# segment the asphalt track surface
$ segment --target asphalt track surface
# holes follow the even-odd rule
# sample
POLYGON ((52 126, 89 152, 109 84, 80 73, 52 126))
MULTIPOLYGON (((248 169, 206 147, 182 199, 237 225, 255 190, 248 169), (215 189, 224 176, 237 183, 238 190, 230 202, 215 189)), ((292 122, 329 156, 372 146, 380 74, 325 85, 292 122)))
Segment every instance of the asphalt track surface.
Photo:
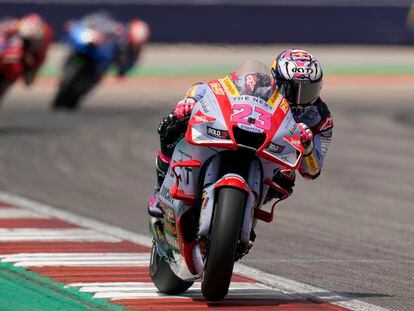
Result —
MULTIPOLYGON (((373 78, 327 77, 323 94, 335 118, 334 137, 322 175, 317 181, 309 182, 299 179, 293 196, 281 204, 273 224, 259 224, 257 242, 251 253, 243 259, 242 263, 285 277, 317 286, 393 310, 414 310, 414 211, 413 207, 414 191, 414 146, 412 142, 414 127, 408 121, 414 114, 414 78, 409 76, 396 77, 391 84, 389 78, 373 78)), ((108 81, 87 99, 82 110, 77 113, 53 113, 47 108, 55 87, 54 80, 42 79, 30 91, 18 85, 7 95, 0 112, 0 189, 47 203, 140 233, 147 234, 146 200, 152 190, 154 181, 153 163, 158 144, 155 129, 160 118, 167 113, 195 78, 169 79, 141 78, 120 82, 108 81)))

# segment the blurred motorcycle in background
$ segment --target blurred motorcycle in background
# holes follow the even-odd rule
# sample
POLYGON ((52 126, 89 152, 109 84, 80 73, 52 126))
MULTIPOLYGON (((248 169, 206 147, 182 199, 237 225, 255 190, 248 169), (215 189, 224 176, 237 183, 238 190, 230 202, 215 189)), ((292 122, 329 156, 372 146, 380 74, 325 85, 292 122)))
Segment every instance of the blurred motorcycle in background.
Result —
POLYGON ((0 36, 0 101, 6 92, 13 83, 19 78, 23 71, 23 64, 22 60, 23 56, 23 42, 19 38, 15 38, 12 40, 7 40, 4 36, 0 36))
POLYGON ((27 86, 32 85, 39 70, 45 59, 52 37, 52 30, 46 21, 37 14, 32 13, 19 18, 3 18, 0 22, 0 100, 13 83, 21 76, 27 86))
POLYGON ((123 24, 116 21, 109 15, 105 13, 97 13, 85 17, 79 21, 69 21, 66 28, 68 33, 67 40, 71 51, 64 64, 63 71, 58 90, 51 107, 55 109, 74 110, 79 108, 81 98, 93 89, 102 79, 106 71, 113 65, 118 66, 117 75, 124 76, 133 66, 138 58, 142 48, 148 40, 150 34, 148 25, 144 22, 138 19, 133 20, 125 26, 123 24))
MULTIPOLYGON (((203 98, 197 102, 192 111, 185 136, 179 141, 174 150, 168 171, 157 196, 149 204, 156 204, 162 211, 163 217, 150 217, 150 229, 154 237, 150 265, 150 275, 157 288, 163 293, 174 295, 184 292, 192 285, 194 281, 201 278, 201 287, 203 295, 210 301, 222 300, 227 294, 232 275, 234 262, 246 255, 253 245, 256 235, 254 231, 257 221, 271 222, 276 203, 288 197, 289 193, 272 180, 274 172, 282 168, 297 170, 305 151, 300 141, 300 131, 293 117, 289 104, 283 96, 276 90, 263 97, 256 96, 239 91, 228 76, 227 78, 211 81, 203 98), (280 194, 270 210, 262 209, 269 188, 280 194)), ((238 76, 260 74, 270 78, 265 65, 252 63, 248 71, 236 72, 238 76)))

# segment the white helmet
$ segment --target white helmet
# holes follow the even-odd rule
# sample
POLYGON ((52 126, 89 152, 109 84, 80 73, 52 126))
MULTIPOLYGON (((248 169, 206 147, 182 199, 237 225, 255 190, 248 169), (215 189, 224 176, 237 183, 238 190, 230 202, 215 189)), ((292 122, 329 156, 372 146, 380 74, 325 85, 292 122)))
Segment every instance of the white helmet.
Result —
POLYGON ((273 76, 276 82, 277 87, 279 91, 291 104, 293 111, 298 110, 304 110, 312 104, 319 96, 322 85, 322 79, 323 73, 319 61, 311 54, 303 50, 295 49, 290 49, 279 54, 273 62, 271 70, 273 76))

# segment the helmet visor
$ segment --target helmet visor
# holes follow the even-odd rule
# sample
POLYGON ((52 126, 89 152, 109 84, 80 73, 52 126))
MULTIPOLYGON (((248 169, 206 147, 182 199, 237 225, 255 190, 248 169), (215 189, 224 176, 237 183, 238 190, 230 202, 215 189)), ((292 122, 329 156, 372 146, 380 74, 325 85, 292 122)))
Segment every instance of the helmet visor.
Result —
POLYGON ((306 105, 311 103, 319 97, 320 90, 322 85, 322 81, 313 82, 309 83, 310 82, 286 81, 280 80, 276 82, 279 91, 290 103, 298 105, 306 105))

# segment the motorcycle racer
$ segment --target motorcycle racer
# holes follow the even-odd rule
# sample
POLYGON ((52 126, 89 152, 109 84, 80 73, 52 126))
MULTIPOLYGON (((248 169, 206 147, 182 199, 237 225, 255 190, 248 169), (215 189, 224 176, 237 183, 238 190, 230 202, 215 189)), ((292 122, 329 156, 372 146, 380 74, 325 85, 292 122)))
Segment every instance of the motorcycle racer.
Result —
POLYGON ((35 78, 37 71, 43 63, 46 57, 47 51, 51 41, 53 32, 48 23, 37 14, 33 13, 21 17, 20 19, 14 19, 12 18, 3 20, 0 24, 0 37, 2 37, 8 41, 15 41, 22 40, 23 46, 22 45, 23 55, 23 77, 26 85, 31 85, 35 78))
MULTIPOLYGON (((237 76, 237 70, 230 73, 229 77, 237 88, 245 91, 250 89, 252 95, 260 97, 264 96, 270 96, 276 88, 289 102, 295 119, 301 131, 301 141, 305 149, 304 156, 300 164, 299 173, 307 179, 314 179, 319 176, 332 135, 333 119, 325 103, 320 99, 319 95, 322 84, 322 70, 317 59, 306 51, 292 49, 283 52, 275 58, 271 68, 272 76, 247 75, 242 77, 237 76)), ((194 106, 204 95, 208 86, 202 83, 197 83, 188 90, 183 100, 178 103, 168 117, 162 119, 158 128, 158 132, 160 136, 160 150, 156 158, 156 166, 157 182, 155 192, 149 203, 148 212, 151 216, 162 217, 162 212, 157 205, 158 191, 165 177, 174 148, 177 142, 183 137, 187 127, 188 118, 194 106)), ((286 190, 289 195, 293 192, 295 181, 295 174, 293 170, 281 168, 274 174, 273 181, 286 190)), ((272 188, 266 196, 265 202, 283 195, 272 188)), ((249 66, 249 61, 241 66, 249 66)))
POLYGON ((132 20, 127 24, 126 29, 126 35, 120 43, 119 48, 119 56, 117 61, 118 71, 118 76, 122 77, 131 69, 139 58, 140 55, 143 48, 148 41, 150 36, 150 29, 147 23, 140 19, 137 18, 132 20))
POLYGON ((58 89, 50 107, 55 110, 75 110, 79 108, 81 100, 86 95, 101 82, 110 67, 115 67, 118 78, 124 77, 133 67, 138 59, 139 55, 149 38, 150 32, 149 27, 144 21, 137 19, 133 19, 126 25, 116 20, 110 15, 104 12, 98 12, 86 16, 79 20, 67 21, 65 26, 67 34, 66 38, 69 48, 69 52, 63 65, 63 68, 58 89))
MULTIPOLYGON (((305 148, 305 152, 298 172, 306 179, 311 180, 317 178, 320 174, 324 159, 331 141, 333 125, 333 118, 325 102, 319 97, 322 86, 323 74, 321 66, 319 62, 313 55, 306 51, 297 49, 290 49, 279 54, 273 62, 271 69, 272 74, 276 82, 278 91, 289 101, 293 115, 302 132, 301 141, 305 148)), ((292 177, 288 189, 290 193, 294 183, 294 171, 288 171, 288 174, 292 177)), ((274 194, 269 193, 270 197, 274 194)))
POLYGON ((125 76, 128 71, 130 71, 138 59, 143 48, 148 41, 150 36, 150 30, 148 24, 137 18, 133 19, 125 25, 122 23, 117 21, 110 15, 104 12, 99 12, 86 16, 82 19, 78 21, 69 21, 67 24, 67 28, 72 27, 75 23, 79 23, 86 27, 98 30, 110 39, 115 41, 117 48, 117 52, 113 62, 117 67, 117 75, 120 77, 125 76))

